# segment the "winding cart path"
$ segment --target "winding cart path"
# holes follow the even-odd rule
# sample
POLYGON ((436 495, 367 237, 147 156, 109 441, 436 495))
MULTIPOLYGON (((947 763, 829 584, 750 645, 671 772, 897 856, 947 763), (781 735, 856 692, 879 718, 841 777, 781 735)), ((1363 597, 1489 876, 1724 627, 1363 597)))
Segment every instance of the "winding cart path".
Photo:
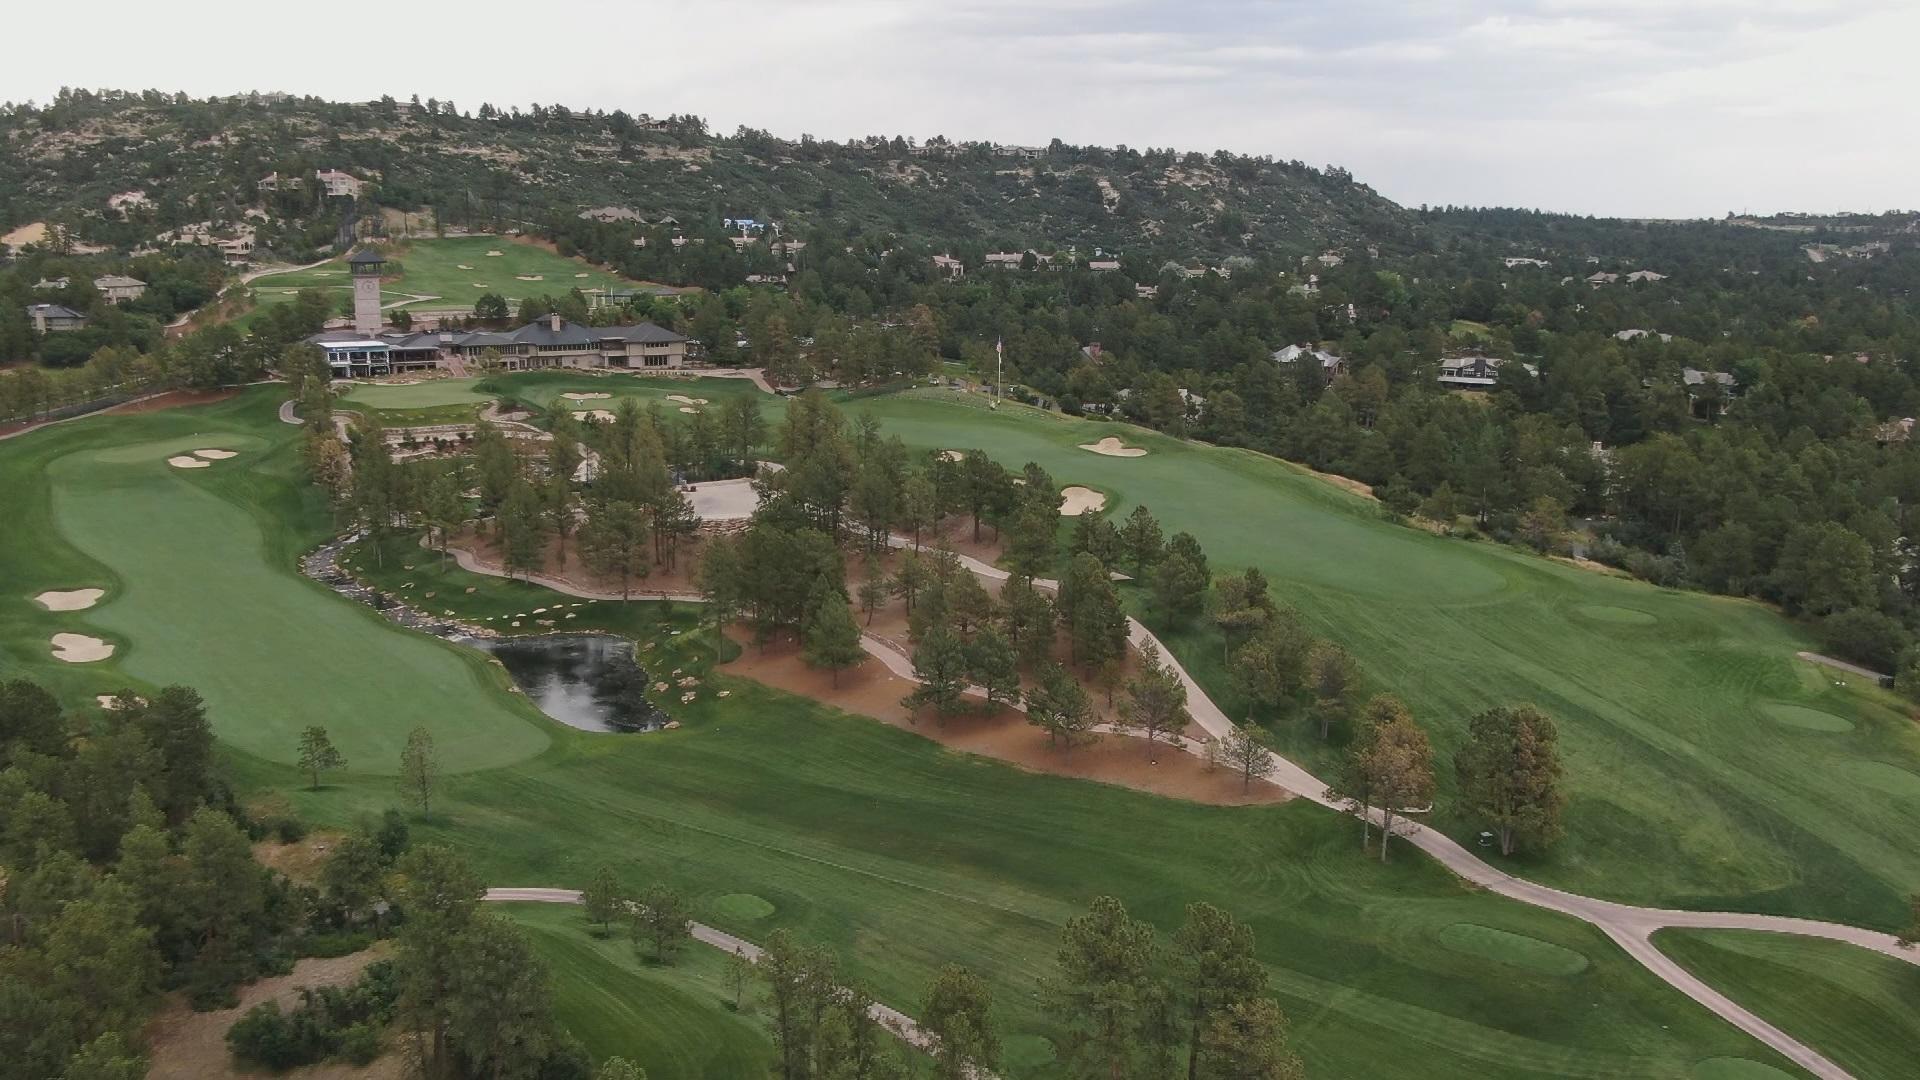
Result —
MULTIPOLYGON (((1394 832, 1465 880, 1510 899, 1572 916, 1594 925, 1654 975, 1821 1080, 1853 1080, 1846 1070, 1702 981, 1655 947, 1651 936, 1660 929, 1732 929, 1797 935, 1843 942, 1920 966, 1920 954, 1901 945, 1894 935, 1836 923, 1738 912, 1708 912, 1635 906, 1566 892, 1514 876, 1492 865, 1442 832, 1400 819, 1394 832)), ((1152 645, 1186 688, 1188 709, 1197 725, 1215 739, 1226 737, 1235 726, 1158 638, 1137 620, 1129 618, 1130 642, 1139 650, 1152 645)), ((1327 796, 1327 785, 1298 763, 1273 753, 1274 772, 1267 779, 1298 796, 1342 813, 1356 813, 1350 805, 1327 796)), ((863 634, 862 647, 898 677, 914 679, 912 661, 894 644, 863 634)), ((592 591, 558 579, 533 574, 529 580, 567 594, 591 599, 618 600, 619 595, 592 591)), ((541 899, 530 892, 573 898, 550 902, 577 902, 578 894, 567 890, 489 890, 488 899, 541 899)), ((875 1005, 875 1018, 891 1017, 904 1037, 922 1046, 925 1035, 902 1013, 875 1005)), ((754 947, 720 931, 696 924, 694 937, 723 948, 754 947)), ((957 555, 960 565, 990 580, 1006 580, 1008 572, 969 556, 957 555)), ((493 576, 505 575, 456 550, 455 556, 465 570, 493 576)), ((635 597, 700 603, 698 593, 635 593, 635 597)), ((1036 587, 1057 592, 1058 582, 1036 578, 1036 587)), ((892 537, 894 547, 913 547, 908 538, 892 537)), ((1382 821, 1378 810, 1366 813, 1376 826, 1382 821)))

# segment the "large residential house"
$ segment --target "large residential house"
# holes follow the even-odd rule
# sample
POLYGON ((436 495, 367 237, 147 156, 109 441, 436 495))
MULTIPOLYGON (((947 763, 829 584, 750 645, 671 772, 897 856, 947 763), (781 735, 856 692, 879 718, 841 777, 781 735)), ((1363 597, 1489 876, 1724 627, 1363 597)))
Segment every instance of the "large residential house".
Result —
POLYGON ((1335 354, 1307 345, 1291 344, 1271 353, 1270 359, 1277 364, 1290 366, 1306 358, 1317 361, 1326 378, 1331 379, 1344 374, 1347 369, 1343 358, 1335 354))
POLYGON ((1731 373, 1725 372, 1707 371, 1687 367, 1682 369, 1682 381, 1691 397, 1703 392, 1709 383, 1718 385, 1723 393, 1730 394, 1737 389, 1737 380, 1731 373))
POLYGON ((327 196, 346 196, 357 197, 361 192, 363 181, 345 172, 331 169, 323 169, 316 172, 315 177, 327 196))
POLYGON ((322 333, 307 340, 321 348, 336 377, 359 377, 464 366, 492 352, 498 356, 502 370, 513 371, 565 368, 592 370, 674 370, 685 366, 687 339, 650 322, 624 326, 594 327, 572 323, 557 313, 511 331, 392 333, 366 334, 351 330, 322 333))
POLYGON ((1546 268, 1551 265, 1549 261, 1530 257, 1505 257, 1503 261, 1506 268, 1511 269, 1524 266, 1538 268, 1546 268))
POLYGON ((933 255, 931 261, 936 271, 951 279, 957 279, 965 276, 965 266, 963 262, 946 254, 933 255))
POLYGON ((1614 336, 1622 342, 1629 342, 1650 336, 1657 336, 1663 343, 1672 342, 1672 335, 1640 328, 1631 328, 1616 332, 1614 336))
POLYGON ((1022 270, 1025 257, 1030 254, 1034 256, 1036 269, 1060 270, 1053 255, 1036 253, 1030 250, 1023 252, 993 252, 985 254, 985 266, 990 269, 1011 270, 1022 270))
POLYGON ((134 278, 122 275, 106 275, 94 279, 94 286, 106 300, 116 303, 122 303, 140 298, 147 289, 146 283, 134 278))
POLYGON ((32 304, 27 306, 26 311, 35 333, 44 334, 82 329, 88 324, 87 316, 66 307, 54 304, 32 304))
MULTIPOLYGON (((1463 388, 1488 388, 1497 385, 1499 371, 1509 363, 1506 359, 1479 355, 1471 355, 1462 357, 1443 359, 1440 364, 1437 380, 1444 385, 1463 388)), ((1530 364, 1520 364, 1530 376, 1538 377, 1538 368, 1530 364)))
POLYGON ((1087 262, 1087 269, 1091 272, 1097 273, 1114 272, 1120 270, 1120 262, 1116 259, 1094 259, 1087 262))
POLYGON ((257 189, 261 191, 295 190, 304 189, 304 181, 302 177, 290 175, 283 177, 275 171, 260 179, 257 183, 257 189))
POLYGON ((1664 281, 1668 275, 1645 269, 1629 272, 1626 276, 1627 281, 1632 283, 1664 281))

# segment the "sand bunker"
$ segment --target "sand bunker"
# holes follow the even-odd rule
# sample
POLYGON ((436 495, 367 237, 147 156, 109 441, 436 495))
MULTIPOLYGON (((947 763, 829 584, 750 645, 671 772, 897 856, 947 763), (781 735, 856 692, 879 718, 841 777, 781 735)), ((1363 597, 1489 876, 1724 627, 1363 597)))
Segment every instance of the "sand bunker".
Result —
POLYGON ((1061 490, 1062 502, 1060 512, 1062 516, 1076 516, 1101 510, 1105 505, 1106 497, 1104 493, 1084 487, 1072 486, 1061 490))
POLYGON ((467 264, 457 264, 457 268, 463 270, 470 270, 474 269, 474 266, 467 264))
POLYGON ((611 410, 597 409, 593 410, 574 411, 572 415, 576 420, 611 421, 615 419, 615 415, 611 410))
POLYGON ((569 392, 562 395, 565 398, 578 401, 597 399, 609 399, 612 394, 595 392, 587 393, 569 392))
POLYGON ((1110 436, 1092 444, 1079 444, 1081 449, 1106 456, 1121 457, 1135 457, 1144 456, 1149 452, 1143 448, 1127 447, 1119 438, 1110 436))
POLYGON ((697 408, 690 406, 681 406, 678 411, 687 414, 695 414, 699 412, 697 408))
POLYGON ((497 250, 490 250, 486 252, 486 257, 501 257, 504 252, 497 250))
POLYGON ((527 281, 540 281, 544 280, 544 275, 516 275, 516 280, 527 281))
POLYGON ((676 394, 666 395, 666 400, 686 405, 704 405, 709 404, 709 400, 702 398, 694 398, 683 395, 676 394))
POLYGON ((196 457, 185 455, 180 455, 167 458, 167 463, 175 468, 190 469, 205 468, 210 466, 210 462, 196 457))
POLYGON ((197 449, 193 453, 197 457, 208 460, 225 460, 237 456, 236 452, 223 449, 197 449))
POLYGON ((85 588, 75 590, 43 592, 33 599, 48 611, 70 611, 83 610, 91 607, 105 595, 105 590, 97 588, 85 588))
POLYGON ((967 456, 966 452, 958 450, 950 450, 942 450, 939 456, 943 460, 956 462, 965 460, 967 456))
POLYGON ((66 633, 52 635, 51 642, 54 658, 71 663, 82 663, 103 660, 111 656, 115 650, 113 645, 101 639, 85 635, 66 633))
POLYGON ((485 289, 491 287, 486 283, 480 283, 476 282, 472 283, 472 287, 485 289))
POLYGON ((581 279, 588 278, 590 275, 584 272, 574 274, 574 278, 581 279))

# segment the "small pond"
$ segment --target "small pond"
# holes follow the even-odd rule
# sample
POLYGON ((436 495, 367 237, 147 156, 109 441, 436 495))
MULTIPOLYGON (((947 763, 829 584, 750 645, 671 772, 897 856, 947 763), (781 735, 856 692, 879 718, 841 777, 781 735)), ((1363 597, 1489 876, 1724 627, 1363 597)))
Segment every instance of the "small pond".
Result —
POLYGON ((647 699, 648 677, 635 660, 633 643, 621 637, 595 634, 556 634, 497 639, 471 638, 464 642, 497 658, 526 697, 554 720, 578 729, 597 732, 629 732, 655 730, 664 724, 668 718, 647 699))

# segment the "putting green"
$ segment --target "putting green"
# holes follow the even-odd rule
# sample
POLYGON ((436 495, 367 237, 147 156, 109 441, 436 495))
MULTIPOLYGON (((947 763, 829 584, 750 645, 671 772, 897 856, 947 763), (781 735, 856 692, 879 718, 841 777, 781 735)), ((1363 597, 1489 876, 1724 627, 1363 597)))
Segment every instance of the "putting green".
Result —
POLYGON ((1589 966, 1589 959, 1579 952, 1535 938, 1473 923, 1457 922, 1443 927, 1437 935, 1441 943, 1457 951, 1547 975, 1570 976, 1579 974, 1589 966))
POLYGON ((1853 730, 1853 722, 1841 716, 1804 706, 1780 702, 1766 702, 1758 706, 1759 711, 1774 721, 1787 726, 1817 732, 1844 732, 1853 730))
POLYGON ((745 921, 758 921, 774 914, 776 909, 774 905, 761 897, 750 893, 733 893, 716 897, 712 903, 713 910, 721 918, 745 921))
POLYGON ((1793 1074, 1750 1059, 1734 1057, 1712 1057, 1699 1062, 1689 1071, 1693 1080, 1792 1080, 1793 1074))
POLYGON ((1920 774, 1889 763, 1877 762, 1852 762, 1848 764, 1848 773, 1861 785, 1886 795, 1904 799, 1920 799, 1920 774))
POLYGON ((1593 604, 1578 605, 1574 610, 1581 616, 1597 622, 1639 626, 1652 625, 1658 621, 1657 617, 1650 613, 1632 608, 1593 604))
POLYGON ((353 770, 396 773, 399 751, 416 725, 432 731, 443 767, 451 772, 498 766, 536 755, 549 741, 539 721, 515 708, 477 654, 393 627, 371 611, 303 579, 268 537, 288 528, 261 505, 267 475, 251 471, 263 454, 277 450, 279 468, 291 465, 292 450, 246 434, 194 432, 151 440, 140 433, 169 423, 120 418, 88 429, 98 447, 59 455, 48 464, 53 528, 80 552, 110 569, 120 584, 110 600, 85 613, 84 624, 126 643, 115 659, 122 677, 153 685, 181 682, 200 690, 219 738, 242 750, 273 761, 295 761, 299 731, 310 724, 324 725, 353 770), (212 444, 238 450, 241 455, 191 472, 168 468, 166 457, 212 444))
POLYGON ((341 399, 343 407, 362 406, 379 410, 412 410, 444 406, 483 403, 493 400, 494 395, 474 389, 482 380, 476 377, 459 378, 434 378, 415 383, 395 384, 357 383, 341 399))

